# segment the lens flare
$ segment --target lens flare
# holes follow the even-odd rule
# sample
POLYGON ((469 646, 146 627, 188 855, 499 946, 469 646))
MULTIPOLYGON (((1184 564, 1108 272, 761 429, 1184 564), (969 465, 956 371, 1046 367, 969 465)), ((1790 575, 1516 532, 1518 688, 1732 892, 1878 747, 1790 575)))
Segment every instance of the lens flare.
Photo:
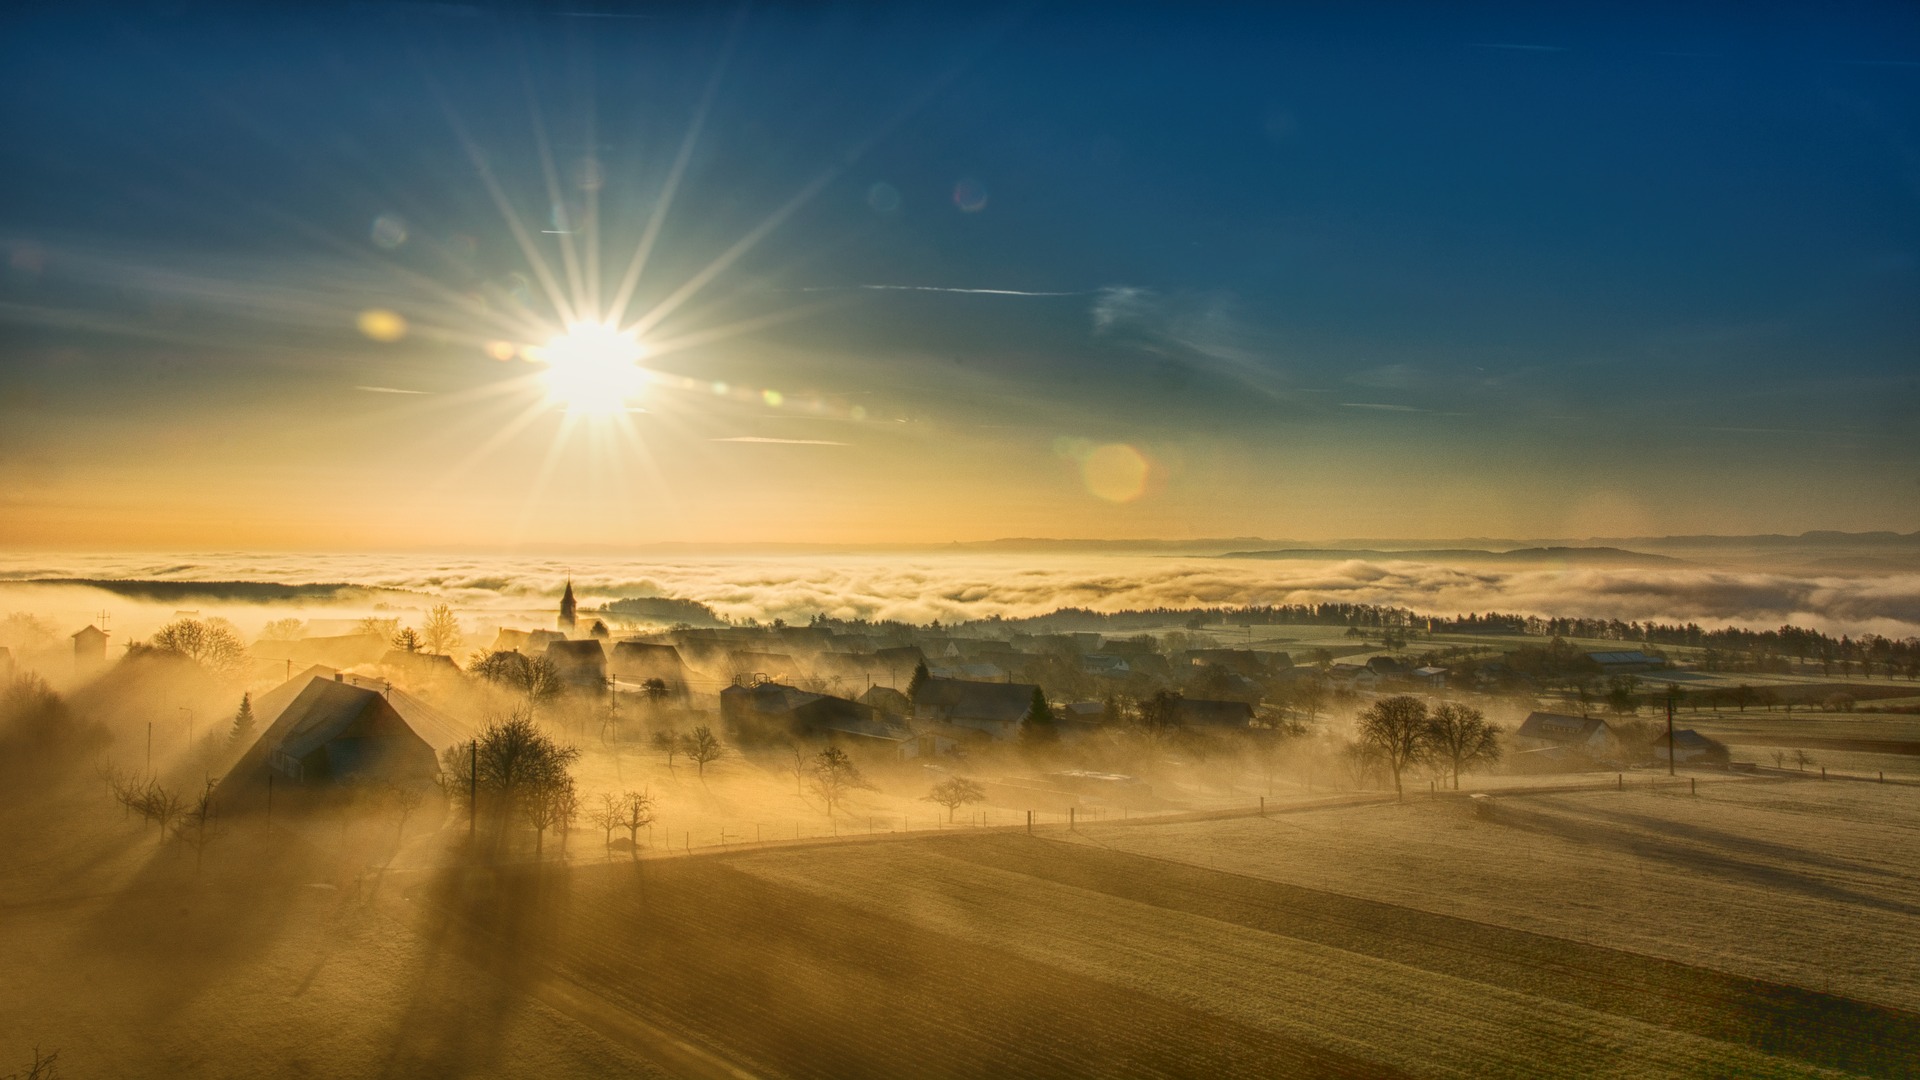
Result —
POLYGON ((1082 461, 1083 476, 1089 492, 1100 499, 1116 503, 1130 502, 1140 497, 1145 491, 1149 474, 1149 463, 1140 451, 1127 444, 1106 444, 1094 448, 1082 461))
POLYGON ((638 363, 647 350, 631 335, 623 334, 610 325, 584 323, 571 326, 537 353, 538 360, 548 365, 542 375, 549 400, 564 406, 569 413, 605 415, 626 412, 629 400, 640 395, 645 386, 645 376, 638 363))

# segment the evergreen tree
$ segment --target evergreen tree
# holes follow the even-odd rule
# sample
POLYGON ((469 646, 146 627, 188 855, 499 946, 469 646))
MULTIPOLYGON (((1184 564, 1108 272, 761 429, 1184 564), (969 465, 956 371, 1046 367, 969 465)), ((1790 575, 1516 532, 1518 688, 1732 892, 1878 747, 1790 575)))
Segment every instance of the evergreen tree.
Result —
POLYGON ((230 743, 237 746, 244 745, 251 736, 255 727, 254 715, 250 700, 250 693, 243 693, 242 701, 236 713, 230 733, 230 743))
POLYGON ((931 676, 924 660, 917 663, 910 680, 906 695, 910 703, 915 702, 919 692, 931 676))
POLYGON ((1021 735, 1022 740, 1030 744, 1050 743, 1058 740, 1058 731, 1053 714, 1044 693, 1039 687, 1035 687, 1028 710, 1023 720, 1021 735))

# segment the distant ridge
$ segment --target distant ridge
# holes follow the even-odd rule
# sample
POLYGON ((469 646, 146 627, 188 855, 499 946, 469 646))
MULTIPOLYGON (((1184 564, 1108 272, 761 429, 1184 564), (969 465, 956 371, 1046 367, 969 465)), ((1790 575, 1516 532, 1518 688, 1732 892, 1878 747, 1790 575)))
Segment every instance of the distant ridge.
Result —
POLYGON ((1580 564, 1621 566, 1644 565, 1682 565, 1686 561, 1670 556, 1644 553, 1613 547, 1535 547, 1501 551, 1459 548, 1395 550, 1332 548, 1300 548, 1228 552, 1218 557, 1234 559, 1307 560, 1362 559, 1541 564, 1580 564))
POLYGON ((80 578, 31 578, 0 582, 5 584, 90 587, 130 598, 172 603, 188 599, 204 599, 231 602, 313 600, 339 600, 379 593, 406 592, 401 589, 365 586, 348 583, 317 583, 289 584, 251 581, 146 580, 80 578))

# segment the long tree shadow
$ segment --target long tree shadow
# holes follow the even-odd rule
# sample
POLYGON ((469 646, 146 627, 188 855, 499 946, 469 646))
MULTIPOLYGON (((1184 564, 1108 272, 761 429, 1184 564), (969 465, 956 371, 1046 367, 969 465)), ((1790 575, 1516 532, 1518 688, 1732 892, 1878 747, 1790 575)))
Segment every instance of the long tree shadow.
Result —
MULTIPOLYGON (((1903 915, 1920 915, 1920 906, 1883 898, 1781 865, 1750 860, 1707 846, 1721 843, 1715 836, 1726 837, 1725 843, 1737 848, 1742 838, 1708 829, 1667 829, 1669 821, 1637 815, 1619 815, 1641 827, 1687 834, 1685 839, 1671 839, 1652 833, 1629 832, 1609 822, 1584 822, 1516 805, 1515 799, 1502 802, 1495 821, 1505 827, 1530 832, 1574 844, 1597 846, 1682 868, 1711 873, 1751 885, 1795 892, 1811 897, 1903 915)), ((1796 861, 1827 869, 1853 870, 1853 864, 1809 855, 1796 861)), ((1777 852, 1795 852, 1780 845, 1760 844, 1761 848, 1777 852)), ((1602 819, 1613 815, 1595 814, 1602 819)))
POLYGON ((548 973, 544 962, 553 930, 567 912, 571 871, 565 863, 506 863, 484 839, 471 847, 461 839, 454 863, 432 871, 393 899, 413 907, 411 919, 420 946, 417 973, 380 1072, 385 1076, 457 1075, 497 1064, 509 1016, 548 973))

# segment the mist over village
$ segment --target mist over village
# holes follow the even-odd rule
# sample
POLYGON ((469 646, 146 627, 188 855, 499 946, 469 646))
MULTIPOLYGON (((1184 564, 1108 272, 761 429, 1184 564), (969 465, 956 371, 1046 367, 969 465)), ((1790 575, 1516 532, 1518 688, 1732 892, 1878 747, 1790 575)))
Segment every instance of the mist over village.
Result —
POLYGON ((0 14, 0 251, 0 1080, 112 1077, 1555 1077, 1920 1076, 1920 173, 1920 17, 1897 5, 1676 6, 766 7, 336 4, 287 9, 191 3, 0 14))

